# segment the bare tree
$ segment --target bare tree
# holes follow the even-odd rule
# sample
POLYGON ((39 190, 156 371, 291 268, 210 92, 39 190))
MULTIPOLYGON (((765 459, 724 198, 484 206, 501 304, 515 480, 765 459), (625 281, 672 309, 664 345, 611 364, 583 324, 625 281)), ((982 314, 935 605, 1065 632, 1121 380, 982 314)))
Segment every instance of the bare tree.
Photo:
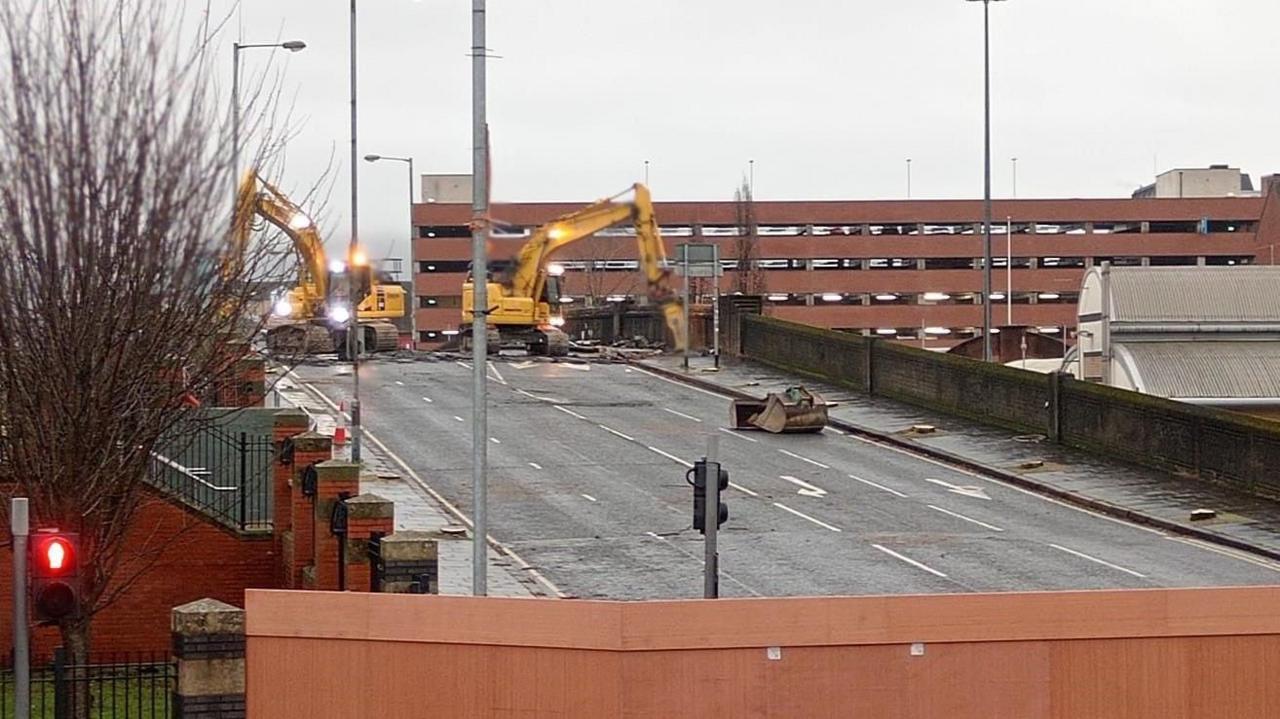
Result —
MULTIPOLYGON (((244 347, 227 339, 251 337, 265 320, 255 293, 262 283, 286 279, 288 260, 265 241, 233 250, 231 189, 239 168, 232 167, 230 117, 213 81, 215 24, 182 25, 185 4, 154 0, 0 0, 0 54, 6 69, 0 75, 0 492, 29 496, 36 523, 80 532, 83 606, 58 626, 73 663, 83 663, 88 654, 91 619, 152 567, 161 548, 124 540, 148 529, 131 526, 145 497, 152 452, 192 418, 194 398, 205 397, 229 377, 244 347)), ((275 129, 275 92, 253 92, 246 102, 249 130, 261 138, 253 155, 261 166, 284 136, 275 129)))
POLYGON ((764 274, 759 265, 758 246, 758 228, 750 183, 744 178, 735 193, 735 205, 737 232, 735 243, 736 257, 738 263, 732 290, 745 295, 759 295, 766 291, 764 274))

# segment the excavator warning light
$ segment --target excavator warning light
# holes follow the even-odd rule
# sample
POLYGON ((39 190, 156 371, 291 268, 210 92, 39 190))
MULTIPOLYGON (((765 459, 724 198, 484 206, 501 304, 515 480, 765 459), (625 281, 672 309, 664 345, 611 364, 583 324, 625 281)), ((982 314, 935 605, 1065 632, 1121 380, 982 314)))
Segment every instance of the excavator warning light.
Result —
POLYGON ((281 298, 274 306, 274 314, 278 317, 288 317, 292 315, 293 311, 292 305, 288 299, 281 298))
POLYGON ((566 321, 564 317, 557 315, 549 318, 549 324, 554 327, 560 327, 564 326, 566 321))
POLYGON ((557 240, 563 238, 566 234, 566 230, 560 226, 554 226, 548 230, 548 237, 553 240, 557 240))
POLYGON ((368 265, 369 262, 368 257, 364 250, 356 248, 358 249, 353 250, 351 256, 351 262, 352 266, 358 266, 360 267, 368 265))
POLYGON ((312 225, 311 219, 305 214, 299 212, 293 214, 289 221, 289 225, 292 229, 301 230, 308 228, 312 225))

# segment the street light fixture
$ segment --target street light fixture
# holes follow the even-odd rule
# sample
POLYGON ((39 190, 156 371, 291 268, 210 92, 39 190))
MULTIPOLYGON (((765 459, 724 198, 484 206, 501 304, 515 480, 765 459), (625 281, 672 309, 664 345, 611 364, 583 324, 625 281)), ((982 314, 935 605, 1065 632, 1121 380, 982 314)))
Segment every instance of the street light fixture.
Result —
POLYGON ((307 44, 300 40, 293 40, 280 43, 254 43, 246 44, 237 42, 233 44, 232 125, 232 165, 233 199, 238 188, 240 171, 240 119, 241 111, 239 93, 240 67, 240 52, 245 49, 264 48, 281 48, 295 53, 305 49, 307 44))
POLYGON ((984 233, 983 298, 983 361, 992 362, 992 309, 990 296, 992 291, 992 250, 991 229, 992 213, 991 190, 991 144, 990 119, 991 115, 990 88, 990 47, 989 6, 991 2, 1000 2, 1004 0, 966 0, 970 2, 982 2, 984 9, 984 233))
MULTIPOLYGON (((367 162, 374 163, 383 160, 405 162, 408 166, 409 216, 410 264, 412 268, 412 248, 414 239, 413 206, 415 199, 415 187, 416 177, 414 171, 414 161, 412 157, 406 157, 384 156, 376 154, 368 154, 363 157, 367 162)), ((411 329, 411 341, 410 345, 415 351, 418 342, 416 316, 416 300, 410 307, 411 329)), ((413 280, 413 273, 410 271, 410 280, 413 280)))

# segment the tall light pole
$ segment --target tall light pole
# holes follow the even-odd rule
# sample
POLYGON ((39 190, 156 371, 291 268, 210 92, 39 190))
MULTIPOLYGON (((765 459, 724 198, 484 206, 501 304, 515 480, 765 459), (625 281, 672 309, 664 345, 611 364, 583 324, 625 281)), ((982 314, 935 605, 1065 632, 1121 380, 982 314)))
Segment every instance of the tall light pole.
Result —
MULTIPOLYGON (((348 278, 353 278, 354 267, 352 262, 359 254, 358 201, 357 99, 357 0, 351 0, 349 17, 350 91, 350 211, 351 225, 348 278)), ((358 464, 361 460, 362 427, 359 386, 359 359, 363 344, 358 319, 358 305, 363 298, 354 296, 355 292, 349 292, 350 312, 348 323, 347 348, 351 355, 353 383, 353 394, 350 408, 352 428, 351 449, 351 461, 358 464)))
POLYGON ((473 514, 473 594, 480 597, 487 594, 487 310, 487 273, 488 159, 486 90, 486 0, 472 0, 473 122, 473 260, 472 264, 473 308, 472 342, 473 354, 473 514))
MULTIPOLYGON (((413 207, 415 200, 415 191, 416 177, 414 171, 414 162, 412 157, 405 157, 383 156, 375 154, 369 154, 364 157, 365 161, 374 162, 385 160, 407 162, 408 168, 409 182, 408 186, 409 198, 409 225, 410 255, 409 262, 410 270, 409 275, 412 288, 414 284, 413 262, 412 258, 415 236, 413 218, 413 207)), ((416 313, 416 297, 410 302, 411 334, 411 346, 416 352, 417 336, 416 313)), ((411 296, 416 296, 416 292, 410 292, 411 296)))
POLYGON ((906 162, 907 199, 911 199, 911 167, 912 159, 907 157, 906 162))
POLYGON ((243 44, 238 42, 233 43, 232 119, 232 138, 231 171, 233 187, 233 203, 237 192, 242 169, 240 165, 240 123, 241 107, 239 93, 240 71, 240 52, 245 49, 260 48, 282 48, 292 52, 298 52, 306 48, 306 43, 298 39, 280 43, 243 44))
POLYGON ((1012 170, 1012 197, 1017 198, 1017 166, 1018 158, 1016 157, 1011 158, 1012 170))
POLYGON ((992 290, 992 243, 991 232, 992 212, 991 189, 991 142, 990 121, 991 115, 989 6, 991 2, 998 2, 1003 0, 966 0, 970 2, 982 2, 984 9, 984 254, 983 277, 983 361, 992 362, 992 306, 990 297, 992 290))
POLYGON ((649 171, 650 161, 645 159, 644 164, 644 180, 646 187, 649 185, 649 171))

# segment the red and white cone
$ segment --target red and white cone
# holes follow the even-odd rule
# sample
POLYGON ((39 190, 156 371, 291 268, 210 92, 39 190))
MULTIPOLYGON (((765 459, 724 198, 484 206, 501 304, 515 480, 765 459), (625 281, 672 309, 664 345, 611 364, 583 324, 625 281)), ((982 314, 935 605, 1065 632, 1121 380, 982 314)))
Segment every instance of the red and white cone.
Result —
POLYGON ((346 414, 346 404, 345 400, 340 403, 338 418, 333 437, 333 443, 336 445, 343 445, 347 443, 346 414))

